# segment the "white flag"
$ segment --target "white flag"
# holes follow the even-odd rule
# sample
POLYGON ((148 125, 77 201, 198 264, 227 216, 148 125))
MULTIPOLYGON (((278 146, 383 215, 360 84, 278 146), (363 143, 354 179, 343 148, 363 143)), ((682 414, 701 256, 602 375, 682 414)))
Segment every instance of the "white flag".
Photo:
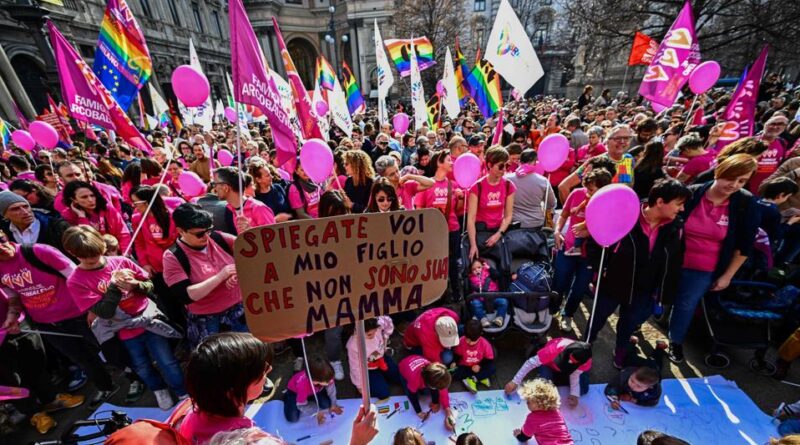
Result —
MULTIPOLYGON (((209 95, 204 104, 193 109, 193 123, 202 125, 204 131, 212 130, 214 109, 209 95)), ((190 66, 199 72, 203 73, 202 65, 201 65, 192 40, 191 37, 189 42, 190 62, 190 66)))
POLYGON ((344 92, 338 79, 336 79, 334 83, 334 89, 328 92, 328 101, 333 122, 337 126, 344 131, 348 137, 352 137, 353 122, 347 106, 346 98, 344 92))
POLYGON ((382 38, 380 34, 376 18, 374 24, 375 29, 374 33, 375 37, 375 50, 377 67, 378 85, 378 114, 381 125, 388 123, 388 111, 386 107, 386 99, 390 89, 394 82, 393 73, 386 54, 382 38))
POLYGON ((219 122, 225 122, 224 107, 222 100, 218 99, 217 100, 215 104, 214 115, 215 119, 219 122))
POLYGON ((484 57, 493 65, 495 71, 499 74, 511 85, 524 95, 544 74, 542 66, 535 52, 529 37, 513 9, 507 0, 501 0, 496 19, 489 37, 484 57))
POLYGON ((160 128, 159 125, 159 121, 153 117, 148 114, 145 114, 146 119, 150 130, 155 130, 160 128))
POLYGON ((166 120, 170 121, 169 107, 163 98, 162 98, 151 84, 148 84, 147 86, 156 117, 160 122, 162 115, 166 114, 167 118, 166 120))
POLYGON ((427 122, 427 109, 421 77, 414 47, 414 45, 410 45, 411 51, 409 55, 410 61, 410 75, 411 101, 414 113, 414 120, 415 130, 422 128, 423 124, 427 122))
POLYGON ((458 96, 457 83, 454 70, 451 53, 449 47, 447 47, 444 66, 444 72, 442 82, 443 86, 442 91, 442 96, 441 100, 443 105, 451 119, 456 119, 461 110, 458 96))

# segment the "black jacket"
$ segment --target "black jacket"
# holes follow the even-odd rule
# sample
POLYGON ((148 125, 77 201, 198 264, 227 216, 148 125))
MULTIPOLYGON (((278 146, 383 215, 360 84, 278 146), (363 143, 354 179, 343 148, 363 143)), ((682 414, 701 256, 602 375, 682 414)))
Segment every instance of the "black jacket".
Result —
MULTIPOLYGON (((40 229, 36 242, 38 244, 45 244, 54 247, 63 253, 66 253, 63 248, 62 241, 62 234, 70 227, 69 223, 56 213, 33 208, 34 217, 39 221, 40 229)), ((0 229, 5 233, 9 240, 14 241, 15 239, 10 227, 10 221, 3 219, 0 223, 0 229)))
MULTIPOLYGON (((761 218, 761 213, 757 201, 749 191, 742 189, 730 196, 728 207, 728 230, 722 244, 717 264, 713 276, 714 280, 722 275, 730 264, 735 250, 739 250, 742 256, 749 256, 753 249, 755 238, 761 218)), ((682 218, 686 220, 699 203, 714 181, 703 184, 696 184, 689 187, 692 192, 692 198, 685 203, 682 218)))
MULTIPOLYGON (((649 249, 649 240, 638 221, 630 232, 618 242, 606 248, 600 291, 616 299, 622 304, 630 304, 635 296, 650 295, 657 291, 659 300, 664 304, 670 304, 676 291, 683 260, 683 222, 680 217, 660 227, 652 253, 649 249)), ((589 237, 587 245, 587 254, 594 270, 598 270, 602 251, 602 247, 589 237)))

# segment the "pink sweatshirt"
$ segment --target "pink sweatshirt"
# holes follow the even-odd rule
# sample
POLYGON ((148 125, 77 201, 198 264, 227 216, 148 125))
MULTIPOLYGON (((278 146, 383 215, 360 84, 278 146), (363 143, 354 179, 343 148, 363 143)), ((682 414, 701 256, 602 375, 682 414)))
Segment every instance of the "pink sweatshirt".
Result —
MULTIPOLYGON (((416 393, 426 388, 425 384, 422 377, 422 370, 431 362, 422 356, 416 355, 409 355, 400 361, 398 365, 400 374, 406 382, 408 390, 412 393, 416 393)), ((450 407, 449 395, 448 388, 439 390, 439 401, 441 406, 446 409, 450 407)))
MULTIPOLYGON (((94 181, 92 183, 104 197, 110 207, 114 207, 117 211, 121 212, 122 206, 121 208, 122 197, 119 190, 109 185, 94 181)), ((58 193, 54 199, 54 208, 66 219, 66 211, 70 209, 63 203, 63 190, 58 192, 58 193)))
MULTIPOLYGON (((158 273, 163 272, 163 253, 176 241, 178 234, 174 222, 170 216, 169 232, 165 234, 153 215, 149 213, 143 226, 134 242, 137 258, 142 266, 150 266, 158 273)), ((134 227, 138 227, 143 216, 137 212, 132 215, 132 223, 134 227)))
POLYGON ((453 311, 446 308, 432 308, 419 315, 411 325, 406 330, 404 337, 404 343, 408 348, 417 347, 421 347, 423 352, 423 356, 430 361, 439 361, 442 352, 445 348, 441 344, 435 330, 436 321, 443 316, 451 316, 458 324, 459 316, 453 311))
POLYGON ((102 234, 109 234, 115 237, 119 243, 120 252, 124 252, 128 247, 131 242, 131 234, 119 211, 110 205, 108 205, 105 211, 100 211, 99 213, 86 211, 87 216, 83 218, 79 217, 71 208, 67 208, 63 214, 66 221, 73 225, 83 224, 92 226, 102 234))
MULTIPOLYGON (((249 199, 249 198, 244 201, 243 210, 243 215, 249 219, 251 227, 256 227, 274 224, 275 220, 274 214, 271 208, 256 199, 249 199)), ((238 212, 229 203, 227 207, 234 215, 234 222, 238 212)))
POLYGON ((296 400, 298 405, 303 405, 307 403, 309 396, 313 398, 313 394, 318 393, 323 390, 327 390, 328 396, 330 397, 332 405, 336 405, 337 403, 335 385, 333 380, 326 386, 313 385, 305 369, 294 374, 287 383, 287 389, 295 393, 296 395, 296 400))

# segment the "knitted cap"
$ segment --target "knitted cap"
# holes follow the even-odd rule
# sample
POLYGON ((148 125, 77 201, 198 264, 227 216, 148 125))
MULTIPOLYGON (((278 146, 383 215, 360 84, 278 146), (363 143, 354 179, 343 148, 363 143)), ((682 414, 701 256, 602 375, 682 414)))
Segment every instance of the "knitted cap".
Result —
POLYGON ((4 216, 7 210, 11 205, 22 202, 23 204, 28 202, 21 196, 11 191, 2 191, 0 194, 0 217, 4 216))

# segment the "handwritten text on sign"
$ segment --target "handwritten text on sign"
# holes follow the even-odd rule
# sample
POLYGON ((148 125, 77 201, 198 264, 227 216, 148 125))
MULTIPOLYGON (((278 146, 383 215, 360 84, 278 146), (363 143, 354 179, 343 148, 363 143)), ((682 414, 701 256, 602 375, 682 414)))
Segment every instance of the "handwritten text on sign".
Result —
POLYGON ((440 211, 433 209, 412 211, 338 216, 330 218, 295 221, 250 229, 239 236, 234 245, 236 265, 248 325, 252 333, 263 340, 272 341, 298 336, 375 317, 419 308, 438 299, 445 291, 448 274, 447 224, 440 211))

